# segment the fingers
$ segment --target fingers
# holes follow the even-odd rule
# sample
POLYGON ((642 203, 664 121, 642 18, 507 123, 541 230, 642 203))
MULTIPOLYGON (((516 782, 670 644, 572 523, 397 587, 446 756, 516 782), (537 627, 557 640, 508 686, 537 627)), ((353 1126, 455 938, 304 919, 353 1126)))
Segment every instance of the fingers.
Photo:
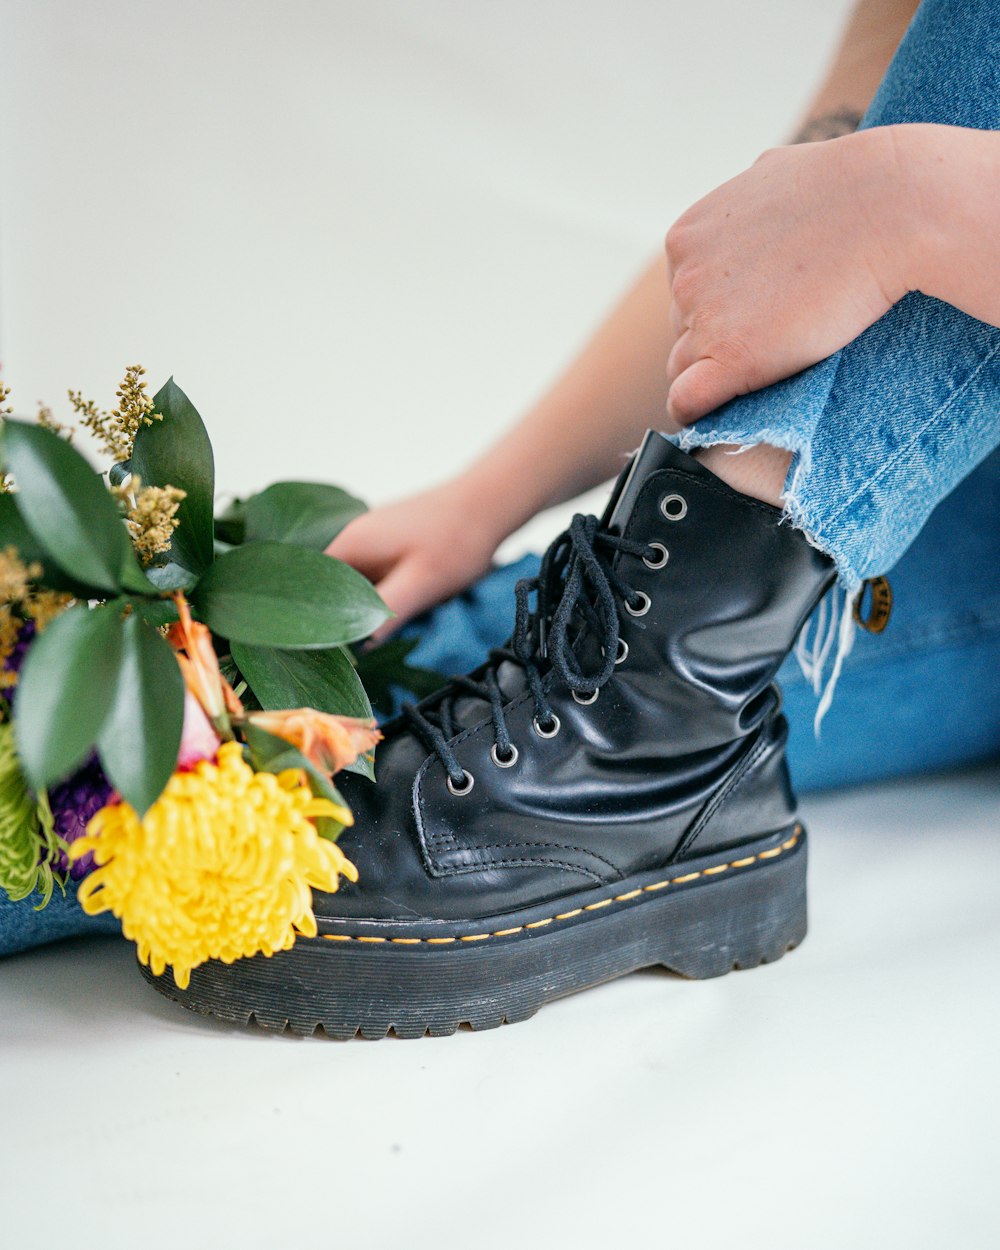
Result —
POLYGON ((681 426, 691 424, 740 393, 732 372, 712 358, 704 357, 687 364, 671 383, 667 401, 667 416, 681 426))
POLYGON ((695 340, 690 330, 684 329, 677 338, 669 355, 667 366, 667 383, 671 386, 682 373, 696 362, 700 354, 695 344, 695 340))
POLYGON ((383 575, 392 561, 393 555, 387 544, 383 529, 368 524, 370 514, 365 514, 348 524, 331 542, 325 549, 325 553, 352 566, 370 580, 374 580, 383 575))
POLYGON ((376 586, 376 590, 395 615, 376 630, 372 637, 374 642, 380 642, 398 630, 401 626, 437 601, 437 597, 430 588, 426 570, 419 561, 408 559, 396 564, 376 586))

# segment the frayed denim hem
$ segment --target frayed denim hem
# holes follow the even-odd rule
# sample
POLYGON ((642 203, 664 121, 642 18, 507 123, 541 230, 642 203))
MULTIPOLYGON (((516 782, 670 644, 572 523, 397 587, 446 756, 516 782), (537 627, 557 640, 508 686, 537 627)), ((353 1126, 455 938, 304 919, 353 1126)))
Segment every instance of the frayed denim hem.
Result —
POLYGON ((699 448, 721 445, 734 446, 733 455, 738 455, 754 446, 768 445, 790 453, 792 457, 782 494, 784 519, 802 533, 810 544, 833 561, 837 568, 839 585, 847 595, 856 597, 864 579, 838 547, 823 531, 822 524, 801 494, 811 469, 811 441, 807 435, 788 430, 766 426, 751 433, 715 427, 710 430, 699 430, 696 425, 684 429, 677 435, 664 435, 684 452, 690 452, 699 448))

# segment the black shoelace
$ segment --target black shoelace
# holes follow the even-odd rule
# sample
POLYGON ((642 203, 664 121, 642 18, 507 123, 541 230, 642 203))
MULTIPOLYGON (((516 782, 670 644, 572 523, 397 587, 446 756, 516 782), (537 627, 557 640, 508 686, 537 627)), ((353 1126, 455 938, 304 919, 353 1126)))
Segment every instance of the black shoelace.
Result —
POLYGON ((534 703, 534 726, 543 731, 558 724, 542 682, 549 664, 563 684, 579 695, 595 694, 610 678, 618 656, 620 625, 617 598, 636 608, 643 598, 616 573, 611 563, 617 551, 642 556, 653 550, 647 543, 623 538, 600 528, 597 516, 575 515, 568 529, 554 540, 543 557, 537 577, 519 580, 515 588, 515 625, 509 644, 491 650, 487 662, 476 676, 452 677, 443 689, 418 705, 405 705, 401 712, 407 726, 440 759, 455 793, 467 791, 472 783, 448 742, 460 731, 455 718, 455 703, 461 697, 480 698, 490 706, 495 736, 494 758, 502 765, 515 755, 504 712, 505 697, 498 681, 498 668, 506 661, 522 668, 534 703), (576 652, 583 631, 592 630, 602 648, 603 662, 596 673, 583 673, 576 652), (529 605, 532 594, 536 596, 534 609, 529 605))

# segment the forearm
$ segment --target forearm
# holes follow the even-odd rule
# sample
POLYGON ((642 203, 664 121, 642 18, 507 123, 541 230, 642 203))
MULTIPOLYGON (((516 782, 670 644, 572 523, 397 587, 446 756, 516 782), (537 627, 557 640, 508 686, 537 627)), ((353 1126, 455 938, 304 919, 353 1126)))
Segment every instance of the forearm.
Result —
POLYGON ((463 487, 474 497, 489 497, 501 539, 541 510, 571 498, 615 475, 648 426, 664 416, 667 390, 665 366, 669 350, 669 298, 665 260, 661 255, 649 266, 558 381, 494 447, 463 474, 463 487))
POLYGON ((828 71, 810 102, 794 135, 795 142, 824 140, 849 133, 856 128, 867 109, 906 30, 918 7, 919 0, 859 0, 850 17, 828 71))
POLYGON ((987 323, 1000 326, 1000 133, 939 125, 905 125, 891 128, 904 183, 908 188, 907 209, 909 221, 901 226, 906 241, 904 286, 938 298, 987 323))
MULTIPOLYGON (((665 260, 662 254, 653 262, 559 380, 507 435, 463 474, 458 486, 470 502, 487 496, 492 501, 491 522, 498 542, 542 509, 571 498, 619 472, 625 454, 636 445, 646 427, 665 419, 667 389, 666 364, 673 342, 670 326, 670 299, 665 260)), ((852 130, 867 107, 916 8, 918 0, 862 0, 855 9, 829 71, 810 104, 798 139, 820 139, 852 130), (841 120, 831 129, 831 117, 841 120)))

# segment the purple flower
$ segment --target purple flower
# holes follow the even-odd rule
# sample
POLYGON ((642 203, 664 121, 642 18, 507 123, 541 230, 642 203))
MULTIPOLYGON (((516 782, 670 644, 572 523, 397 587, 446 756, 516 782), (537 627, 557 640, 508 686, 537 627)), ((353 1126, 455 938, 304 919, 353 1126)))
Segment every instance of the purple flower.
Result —
MULTIPOLYGON (((91 817, 112 799, 114 792, 95 755, 67 780, 52 788, 48 794, 56 832, 69 843, 82 836, 91 817)), ((53 864, 55 870, 65 872, 68 868, 72 879, 79 880, 94 867, 92 853, 87 854, 70 866, 67 854, 61 853, 53 864)))
MULTIPOLYGON (((2 666, 4 671, 16 674, 20 673, 27 651, 37 632, 35 623, 32 619, 19 623, 17 638, 10 652, 3 660, 2 666)), ((16 692, 16 686, 8 689, 6 697, 12 705, 16 692)))

